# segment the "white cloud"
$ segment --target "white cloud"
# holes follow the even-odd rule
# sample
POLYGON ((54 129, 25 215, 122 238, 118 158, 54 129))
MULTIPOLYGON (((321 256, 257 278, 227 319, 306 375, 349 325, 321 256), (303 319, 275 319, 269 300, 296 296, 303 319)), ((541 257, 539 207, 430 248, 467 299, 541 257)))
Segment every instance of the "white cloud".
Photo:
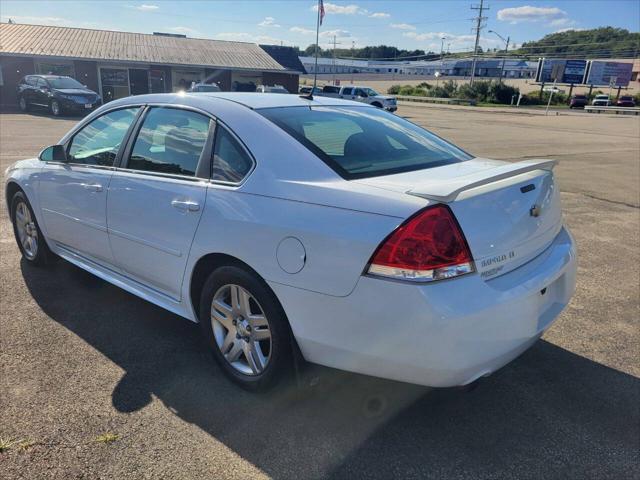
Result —
MULTIPOLYGON (((441 48, 445 49, 449 48, 454 51, 473 50, 473 46, 475 42, 475 35, 471 34, 465 34, 461 35, 444 32, 430 32, 418 33, 413 31, 409 31, 401 34, 418 42, 428 42, 422 48, 431 51, 439 52, 441 48), (444 42, 441 40, 444 36, 444 42)), ((486 46, 491 46, 501 43, 498 39, 481 37, 480 44, 486 46)))
POLYGON ((133 7, 136 9, 142 11, 154 11, 160 8, 159 7, 159 6, 151 4, 142 4, 138 6, 133 7))
POLYGON ((71 27, 94 29, 101 29, 106 30, 119 31, 120 29, 100 22, 90 21, 86 21, 80 22, 68 20, 64 18, 51 16, 27 16, 6 14, 2 14, 0 17, 0 22, 8 22, 10 19, 19 24, 28 24, 54 26, 71 27))
POLYGON ((344 30, 337 29, 335 30, 329 30, 321 32, 320 35, 322 37, 332 37, 334 36, 338 38, 347 38, 352 37, 352 36, 351 32, 344 30))
MULTIPOLYGON (((363 14, 367 14, 368 11, 355 4, 347 5, 343 6, 327 2, 324 2, 324 8, 326 14, 339 14, 346 15, 363 14)), ((317 12, 318 8, 318 4, 312 6, 312 10, 317 12)))
POLYGON ((254 35, 250 33, 244 32, 224 32, 213 35, 215 39, 233 41, 254 43, 271 44, 280 44, 282 40, 271 36, 265 35, 254 35))
POLYGON ((195 35, 201 33, 197 30, 193 29, 189 27, 181 26, 176 26, 168 28, 169 31, 181 34, 190 35, 195 35))
POLYGON ((391 15, 389 13, 381 12, 377 12, 376 13, 372 13, 372 14, 368 16, 371 18, 389 18, 391 15))
POLYGON ((498 20, 507 21, 513 24, 524 22, 552 22, 567 18, 567 13, 564 11, 556 7, 537 7, 526 5, 525 6, 508 8, 502 9, 497 12, 497 16, 498 20))
MULTIPOLYGON (((558 30, 557 30, 553 33, 561 33, 569 31, 582 31, 586 29, 582 28, 579 28, 569 27, 567 28, 562 28, 558 30)), ((514 47, 515 49, 515 46, 514 47)))
POLYGON ((259 26, 264 27, 274 27, 279 28, 280 26, 279 24, 275 23, 275 18, 273 17, 267 16, 269 17, 265 17, 263 21, 258 24, 259 26))
POLYGON ((390 27, 395 29, 408 30, 416 30, 416 27, 412 25, 404 23, 399 23, 397 24, 390 24, 390 27))
POLYGON ((310 35, 315 34, 315 30, 307 29, 302 27, 294 26, 289 29, 290 32, 305 35, 310 35))

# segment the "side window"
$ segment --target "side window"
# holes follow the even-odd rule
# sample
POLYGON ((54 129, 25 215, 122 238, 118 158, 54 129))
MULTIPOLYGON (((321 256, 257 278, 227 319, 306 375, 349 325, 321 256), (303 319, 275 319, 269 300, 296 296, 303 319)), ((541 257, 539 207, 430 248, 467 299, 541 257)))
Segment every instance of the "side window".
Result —
POLYGON ((136 139, 127 167, 136 170, 184 175, 195 176, 198 163, 207 139, 210 122, 209 118, 198 113, 174 108, 157 107, 150 110, 146 116, 136 139))
POLYGON ((28 77, 25 77, 25 83, 26 83, 31 86, 36 86, 37 81, 37 77, 30 76, 26 76, 28 77))
POLYGON ((68 158, 71 163, 91 165, 109 166, 113 165, 118 151, 128 129, 134 120, 138 109, 137 107, 113 111, 97 118, 87 125, 74 136, 68 149, 68 158))
POLYGON ((37 78, 37 82, 36 84, 37 88, 48 87, 48 83, 42 78, 37 78))
POLYGON ((252 160, 234 137, 224 128, 219 126, 216 130, 212 179, 218 181, 238 183, 248 174, 252 167, 252 160))

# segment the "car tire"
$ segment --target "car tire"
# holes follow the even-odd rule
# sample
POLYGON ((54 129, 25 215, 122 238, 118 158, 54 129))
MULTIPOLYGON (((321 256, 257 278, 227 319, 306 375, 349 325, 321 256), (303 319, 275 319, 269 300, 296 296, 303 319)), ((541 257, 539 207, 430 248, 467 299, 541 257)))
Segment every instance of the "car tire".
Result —
POLYGON ((38 223, 32 208, 26 196, 22 191, 18 191, 14 195, 11 201, 11 217, 15 238, 24 260, 33 265, 41 267, 47 265, 53 257, 53 253, 49 249, 38 223))
POLYGON ((24 96, 20 96, 18 104, 19 104, 19 107, 22 112, 28 112, 30 109, 30 107, 24 96))
POLYGON ((293 365, 292 342, 292 333, 284 311, 274 294, 267 285, 255 272, 240 266, 230 265, 217 268, 209 276, 202 289, 199 310, 199 320, 205 341, 213 356, 228 378, 241 387, 250 391, 267 391, 291 375, 293 365), (237 288, 235 298, 250 297, 247 301, 248 309, 239 308, 242 300, 238 301, 238 308, 234 307, 232 297, 234 288, 237 288), (256 340, 266 336, 267 331, 269 335, 268 340, 256 340), (213 307, 216 299, 216 308, 213 307))
POLYGON ((52 100, 50 103, 50 110, 53 116, 61 116, 62 114, 62 108, 60 104, 57 100, 52 100))

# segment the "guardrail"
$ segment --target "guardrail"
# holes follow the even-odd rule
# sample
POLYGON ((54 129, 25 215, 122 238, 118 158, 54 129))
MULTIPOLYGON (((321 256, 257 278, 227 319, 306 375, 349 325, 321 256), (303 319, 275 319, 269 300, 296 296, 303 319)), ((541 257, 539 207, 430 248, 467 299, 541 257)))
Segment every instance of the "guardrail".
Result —
POLYGON ((434 97, 414 96, 410 96, 398 95, 394 97, 401 101, 409 101, 427 103, 445 104, 462 105, 476 105, 476 101, 474 100, 454 98, 440 98, 434 97))
POLYGON ((606 106, 598 106, 588 105, 584 107, 585 112, 592 113, 611 113, 627 115, 640 115, 640 107, 628 107, 606 106))

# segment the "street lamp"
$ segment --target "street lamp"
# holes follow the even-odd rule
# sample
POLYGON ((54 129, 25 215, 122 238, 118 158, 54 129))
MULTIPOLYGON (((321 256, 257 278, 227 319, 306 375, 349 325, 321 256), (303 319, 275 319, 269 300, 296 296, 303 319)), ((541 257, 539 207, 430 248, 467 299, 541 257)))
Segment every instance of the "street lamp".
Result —
POLYGON ((505 65, 506 57, 510 41, 510 37, 509 35, 506 39, 502 36, 496 32, 492 30, 488 30, 489 33, 493 33, 506 43, 505 52, 505 56, 504 54, 503 58, 500 75, 500 83, 502 83, 502 77, 503 79, 505 65))
POLYGON ((441 38, 441 71, 443 70, 443 66, 444 50, 444 42, 446 39, 445 35, 444 37, 443 35, 441 38))

